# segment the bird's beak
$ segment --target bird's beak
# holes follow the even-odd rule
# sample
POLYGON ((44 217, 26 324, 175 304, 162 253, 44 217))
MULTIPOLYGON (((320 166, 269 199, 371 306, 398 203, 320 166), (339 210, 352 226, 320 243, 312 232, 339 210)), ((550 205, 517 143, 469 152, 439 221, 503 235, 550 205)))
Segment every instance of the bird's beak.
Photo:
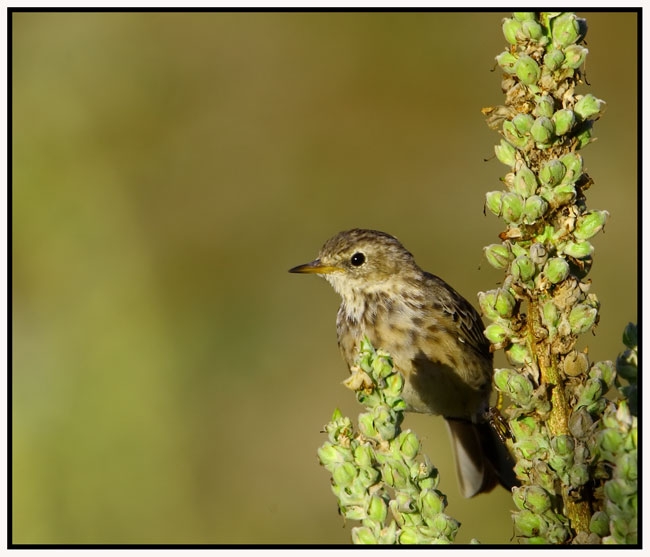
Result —
POLYGON ((344 270, 338 267, 323 265, 319 258, 312 262, 294 267, 289 270, 290 273, 315 274, 328 274, 344 270))

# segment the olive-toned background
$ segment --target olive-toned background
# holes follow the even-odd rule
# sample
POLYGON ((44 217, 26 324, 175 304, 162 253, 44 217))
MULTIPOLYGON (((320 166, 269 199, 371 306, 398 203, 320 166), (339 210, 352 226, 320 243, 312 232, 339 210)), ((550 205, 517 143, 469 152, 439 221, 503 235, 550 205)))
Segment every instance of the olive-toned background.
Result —
MULTIPOLYGON (((361 407, 340 383, 347 375, 334 340, 337 297, 323 280, 287 274, 289 267, 311 260, 329 235, 349 227, 375 227, 398 236, 424 268, 442 276, 474 303, 477 291, 493 288, 502 276, 482 258, 482 246, 495 242, 501 222, 483 214, 484 192, 500 188, 505 168, 491 154, 500 136, 486 127, 479 109, 502 101, 494 58, 505 46, 498 13, 19 13, 13 15, 13 271, 13 541, 17 543, 348 543, 350 528, 337 513, 327 474, 318 464, 315 450, 325 439, 320 430, 336 406, 354 417, 361 407)), ((588 193, 589 206, 612 212, 605 234, 597 236, 592 288, 602 301, 601 324, 588 342, 592 359, 615 358, 624 324, 636 320, 637 42, 635 13, 588 13, 587 90, 608 102, 608 110, 595 129, 598 141, 582 153, 595 185, 588 193)), ((442 419, 410 415, 405 423, 422 437, 425 450, 441 471, 449 513, 464 523, 457 541, 510 542, 512 500, 503 489, 468 501, 459 496, 442 419)))

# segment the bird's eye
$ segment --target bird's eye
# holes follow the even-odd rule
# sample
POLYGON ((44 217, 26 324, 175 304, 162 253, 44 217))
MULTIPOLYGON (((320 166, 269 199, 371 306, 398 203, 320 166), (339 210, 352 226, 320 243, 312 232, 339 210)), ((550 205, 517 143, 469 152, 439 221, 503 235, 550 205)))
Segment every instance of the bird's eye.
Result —
POLYGON ((365 256, 362 252, 357 252, 352 255, 350 261, 353 266, 360 267, 365 261, 365 256))

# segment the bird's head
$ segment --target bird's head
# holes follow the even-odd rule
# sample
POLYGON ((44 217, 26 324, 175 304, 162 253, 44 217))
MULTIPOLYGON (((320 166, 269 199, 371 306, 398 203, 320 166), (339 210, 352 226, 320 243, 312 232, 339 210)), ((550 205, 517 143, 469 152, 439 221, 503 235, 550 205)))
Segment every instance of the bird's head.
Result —
POLYGON ((319 275, 326 279, 344 300, 350 296, 383 290, 391 290, 391 283, 398 280, 403 280, 419 270, 411 253, 407 251, 397 239, 383 232, 361 229, 353 229, 339 233, 327 241, 320 250, 318 258, 311 262, 289 269, 293 273, 310 273, 319 275))

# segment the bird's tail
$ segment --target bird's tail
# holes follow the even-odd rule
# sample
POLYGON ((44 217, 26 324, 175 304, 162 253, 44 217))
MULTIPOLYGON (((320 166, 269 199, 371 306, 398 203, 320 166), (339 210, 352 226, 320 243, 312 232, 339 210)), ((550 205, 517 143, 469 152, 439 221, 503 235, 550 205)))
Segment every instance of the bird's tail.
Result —
POLYGON ((460 489, 464 497, 472 497, 477 494, 491 491, 499 483, 508 489, 520 484, 517 480, 513 469, 515 462, 508 449, 490 425, 483 421, 475 423, 467 419, 457 418, 446 418, 446 422, 450 436, 453 449, 460 489))

